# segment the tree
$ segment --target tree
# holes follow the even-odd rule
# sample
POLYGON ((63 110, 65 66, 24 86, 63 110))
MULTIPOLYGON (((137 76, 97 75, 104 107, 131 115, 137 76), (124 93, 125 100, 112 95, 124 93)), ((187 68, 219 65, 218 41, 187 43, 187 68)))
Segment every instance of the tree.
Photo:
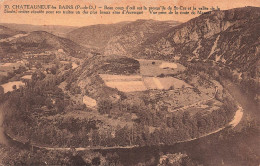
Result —
POLYGON ((102 100, 98 103, 98 110, 100 114, 110 114, 110 110, 112 109, 112 105, 111 101, 110 101, 106 99, 102 100))
POLYGON ((4 89, 1 85, 0 88, 0 94, 4 94, 4 89))
POLYGON ((14 85, 12 86, 13 90, 16 90, 18 88, 16 87, 18 86, 14 85))
POLYGON ((167 117, 167 121, 166 122, 168 127, 172 127, 172 117, 167 117))
POLYGON ((53 75, 55 75, 57 70, 57 68, 56 67, 52 67, 50 70, 53 75))
POLYGON ((0 84, 3 84, 8 82, 8 80, 7 76, 2 76, 0 80, 0 84))
POLYGON ((34 66, 38 69, 42 68, 41 62, 40 64, 39 62, 34 66))
POLYGON ((170 85, 172 86, 168 89, 170 90, 174 90, 175 89, 174 85, 170 85))
POLYGON ((191 119, 191 117, 189 111, 185 111, 183 114, 183 119, 182 120, 183 124, 187 124, 191 119))
POLYGON ((91 164, 94 165, 100 165, 101 163, 100 158, 98 157, 94 157, 92 160, 91 164))

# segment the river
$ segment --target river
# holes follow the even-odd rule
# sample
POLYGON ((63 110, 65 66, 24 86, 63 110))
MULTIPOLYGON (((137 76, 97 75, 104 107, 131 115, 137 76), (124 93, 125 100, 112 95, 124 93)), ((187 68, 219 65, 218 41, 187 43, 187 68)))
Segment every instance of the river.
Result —
MULTIPOLYGON (((257 146, 259 142, 254 135, 245 135, 245 137, 238 138, 237 140, 232 140, 234 136, 230 136, 231 140, 227 139, 222 139, 223 135, 228 136, 230 128, 229 128, 202 138, 188 142, 178 143, 174 145, 170 146, 162 146, 142 147, 138 147, 130 149, 121 149, 95 150, 104 154, 111 152, 112 153, 116 152, 119 156, 120 161, 124 165, 137 165, 138 163, 142 163, 153 160, 157 163, 159 162, 160 154, 175 153, 180 153, 178 152, 186 153, 192 160, 204 165, 214 166, 223 165, 236 166, 249 165, 239 157, 239 151, 246 151, 244 147, 249 148, 254 151, 257 146)), ((258 110, 259 106, 251 99, 241 92, 236 86, 231 84, 227 84, 225 88, 229 89, 229 92, 238 102, 243 108, 245 114, 249 114, 253 117, 259 115, 259 111, 258 110)), ((8 140, 5 135, 2 125, 3 121, 3 106, 0 106, 0 143, 4 144, 9 145, 10 141, 12 145, 18 144, 8 140)), ((244 123, 246 123, 245 119, 242 120, 244 121, 234 128, 243 128, 244 123)), ((257 165, 257 161, 253 161, 253 165, 257 165)), ((241 132, 241 136, 245 133, 241 132)))
POLYGON ((243 108, 243 112, 239 111, 235 116, 233 121, 231 122, 232 126, 237 126, 233 128, 227 128, 218 132, 202 138, 187 142, 180 143, 170 146, 162 146, 146 147, 136 148, 125 150, 127 149, 106 150, 98 151, 105 154, 109 152, 111 153, 115 152, 118 154, 123 165, 135 165, 149 161, 154 160, 158 163, 159 161, 160 154, 175 153, 186 153, 192 160, 204 165, 209 166, 217 166, 221 165, 236 166, 244 166, 246 165, 259 166, 259 161, 258 157, 255 158, 253 157, 260 154, 260 149, 257 147, 260 147, 259 136, 259 131, 253 130, 253 133, 248 134, 248 132, 242 130, 247 122, 246 118, 251 117, 259 117, 259 105, 253 101, 253 99, 241 92, 237 86, 228 82, 225 87, 233 97, 239 104, 243 108), (229 131, 232 130, 238 130, 241 131, 235 134, 229 131), (243 113, 245 116, 242 117, 243 113))

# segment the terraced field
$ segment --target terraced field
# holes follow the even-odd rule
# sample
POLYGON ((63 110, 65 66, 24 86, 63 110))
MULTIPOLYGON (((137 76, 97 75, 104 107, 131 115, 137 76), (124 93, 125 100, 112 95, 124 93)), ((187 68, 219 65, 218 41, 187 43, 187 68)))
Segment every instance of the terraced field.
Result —
POLYGON ((183 81, 173 77, 166 77, 162 78, 158 77, 150 77, 135 75, 125 76, 127 75, 116 75, 104 74, 100 74, 101 78, 104 80, 105 84, 109 87, 118 89, 120 91, 125 92, 144 91, 150 89, 157 89, 164 90, 173 89, 178 89, 188 87, 192 87, 183 81))
POLYGON ((101 77, 105 82, 105 84, 109 87, 118 89, 120 91, 127 92, 140 91, 144 91, 148 89, 146 87, 141 76, 137 75, 132 75, 128 76, 124 75, 116 75, 102 74, 101 77))
POLYGON ((127 75, 107 74, 100 74, 100 76, 108 87, 115 88, 123 92, 128 92, 143 91, 153 89, 167 90, 171 88, 177 88, 190 87, 188 84, 181 80, 170 76, 162 77, 162 75, 168 75, 177 74, 177 73, 185 70, 185 67, 177 63, 168 62, 159 60, 155 60, 137 59, 140 64, 140 75, 127 75))

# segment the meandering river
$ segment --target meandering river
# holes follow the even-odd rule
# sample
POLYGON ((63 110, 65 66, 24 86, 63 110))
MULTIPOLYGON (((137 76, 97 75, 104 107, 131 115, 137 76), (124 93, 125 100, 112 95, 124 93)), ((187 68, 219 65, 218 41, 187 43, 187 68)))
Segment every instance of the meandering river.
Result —
MULTIPOLYGON (((239 165, 239 163, 235 163, 236 161, 228 156, 224 152, 222 155, 223 148, 227 148, 233 147, 232 142, 229 143, 230 146, 225 147, 221 147, 221 151, 218 146, 209 146, 210 141, 214 140, 216 145, 218 144, 219 139, 221 135, 221 132, 215 132, 202 138, 201 138, 187 142, 180 143, 170 146, 163 146, 143 147, 139 147, 128 149, 116 149, 96 150, 102 153, 115 152, 119 153, 120 161, 124 164, 131 165, 135 165, 139 163, 139 162, 143 162, 148 161, 152 159, 158 162, 159 160, 160 153, 178 153, 180 152, 188 154, 189 157, 203 164, 214 165, 221 165, 227 163, 235 165, 239 165)), ((231 84, 227 84, 226 87, 230 93, 238 102, 241 107, 236 113, 234 118, 230 124, 234 127, 238 125, 243 115, 242 106, 244 113, 248 113, 252 115, 260 115, 258 110, 259 106, 239 90, 236 86, 231 84)), ((0 143, 5 144, 11 146, 13 143, 10 145, 10 141, 6 138, 2 124, 3 124, 3 104, 0 108, 0 143)))
MULTIPOLYGON (((244 138, 242 137, 238 140, 222 140, 222 135, 229 129, 223 129, 218 132, 211 133, 207 136, 194 140, 186 142, 180 143, 170 146, 163 146, 143 147, 128 149, 104 150, 98 152, 105 153, 112 152, 117 152, 123 165, 136 165, 141 162, 143 163, 151 160, 155 160, 158 164, 161 152, 162 154, 170 153, 180 153, 178 152, 186 153, 191 159, 196 161, 201 164, 214 166, 223 165, 235 166, 254 165, 258 166, 257 161, 242 161, 239 156, 245 153, 244 149, 249 149, 250 153, 259 143, 256 137, 253 135, 244 138)), ((238 128, 243 128, 243 126, 246 121, 243 115, 249 114, 253 117, 259 117, 259 105, 253 101, 253 99, 241 92, 237 86, 230 83, 228 83, 225 87, 233 97, 237 101, 239 105, 239 109, 236 113, 233 120, 230 123, 232 130, 236 130, 238 128), (243 107, 243 113, 241 110, 243 107)), ((233 138, 232 134, 229 137, 233 138)), ((238 134, 244 134, 243 132, 238 134)))

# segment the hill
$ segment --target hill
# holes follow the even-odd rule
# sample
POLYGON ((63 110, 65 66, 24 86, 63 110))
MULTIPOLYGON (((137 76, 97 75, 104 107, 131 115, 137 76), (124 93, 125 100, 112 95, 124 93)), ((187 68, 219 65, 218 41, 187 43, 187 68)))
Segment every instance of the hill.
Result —
POLYGON ((178 25, 179 23, 180 22, 171 21, 173 22, 165 21, 145 20, 139 20, 132 22, 122 27, 118 34, 112 37, 109 41, 105 48, 104 53, 107 55, 116 54, 120 55, 124 55, 131 54, 132 50, 134 49, 145 41, 149 38, 166 31, 174 26, 178 25))
POLYGON ((128 22, 124 22, 115 24, 110 24, 104 25, 106 24, 100 24, 96 25, 86 26, 76 29, 72 31, 67 34, 67 38, 68 38, 82 45, 89 47, 104 48, 104 47, 111 37, 112 37, 117 34, 120 29, 128 22))
POLYGON ((171 59, 177 56, 186 61, 190 61, 198 59, 201 60, 212 61, 226 65, 241 72, 248 72, 254 79, 256 76, 257 66, 259 66, 259 55, 260 33, 259 29, 260 23, 260 8, 256 7, 246 7, 244 8, 239 8, 223 11, 215 11, 208 13, 202 15, 178 26, 174 27, 167 31, 151 38, 144 42, 135 53, 139 56, 159 58, 166 58, 171 59))
POLYGON ((45 31, 61 37, 65 37, 65 33, 66 34, 71 31, 79 27, 70 26, 52 25, 37 25, 23 24, 5 23, 0 23, 0 25, 2 25, 11 29, 15 29, 19 31, 23 31, 29 33, 27 32, 40 31, 45 31))
POLYGON ((4 42, 1 47, 6 53, 21 53, 26 52, 35 53, 52 52, 56 52, 65 53, 68 55, 76 57, 85 57, 90 51, 90 50, 83 47, 68 39, 59 37, 47 32, 43 31, 35 31, 30 33, 19 36, 7 42, 4 42))
POLYGON ((10 28, 0 25, 0 39, 9 38, 7 37, 13 36, 20 33, 26 33, 24 32, 15 30, 15 29, 10 28))
POLYGON ((104 24, 88 26, 77 29, 68 33, 67 37, 72 40, 82 45, 90 47, 94 47, 98 48, 107 55, 115 54, 122 55, 128 54, 130 50, 138 45, 153 35, 161 33, 171 28, 171 27, 179 24, 179 22, 171 21, 173 22, 167 21, 143 20, 139 20, 131 22, 120 22, 122 23, 103 25, 104 24))

